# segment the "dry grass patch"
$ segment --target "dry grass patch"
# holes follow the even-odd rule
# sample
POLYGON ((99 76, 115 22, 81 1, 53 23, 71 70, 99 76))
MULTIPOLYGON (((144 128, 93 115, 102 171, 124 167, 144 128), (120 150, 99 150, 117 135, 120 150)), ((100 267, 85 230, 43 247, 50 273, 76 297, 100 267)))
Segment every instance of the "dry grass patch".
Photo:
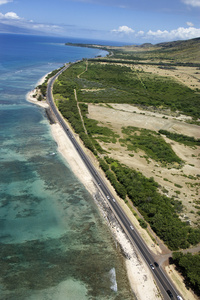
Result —
POLYGON ((181 83, 187 86, 192 89, 200 89, 200 69, 196 67, 185 67, 177 66, 171 69, 160 68, 159 66, 149 65, 135 65, 134 68, 139 71, 142 71, 155 74, 161 76, 167 77, 171 77, 181 83))
MULTIPOLYGON (((183 145, 164 137, 167 143, 171 144, 173 150, 185 163, 181 169, 175 167, 171 168, 164 167, 159 163, 151 159, 147 159, 144 151, 139 151, 136 153, 132 151, 128 151, 126 145, 120 144, 119 139, 116 144, 100 142, 102 148, 109 152, 109 156, 128 166, 133 168, 143 173, 143 175, 149 178, 153 176, 156 182, 158 182, 160 186, 160 192, 170 197, 174 197, 178 200, 182 201, 184 208, 180 215, 181 219, 188 222, 194 226, 198 223, 199 217, 197 213, 198 209, 194 205, 200 201, 199 192, 200 177, 198 177, 200 164, 199 147, 191 147, 183 145)), ((115 104, 111 104, 113 109, 104 106, 89 104, 89 113, 88 117, 96 120, 105 126, 109 127, 122 138, 125 136, 122 133, 122 127, 133 126, 157 131, 162 128, 191 136, 200 137, 200 131, 198 126, 185 123, 181 121, 177 120, 172 117, 168 119, 163 119, 163 115, 158 113, 154 113, 147 111, 142 111, 138 108, 129 105, 115 104)))

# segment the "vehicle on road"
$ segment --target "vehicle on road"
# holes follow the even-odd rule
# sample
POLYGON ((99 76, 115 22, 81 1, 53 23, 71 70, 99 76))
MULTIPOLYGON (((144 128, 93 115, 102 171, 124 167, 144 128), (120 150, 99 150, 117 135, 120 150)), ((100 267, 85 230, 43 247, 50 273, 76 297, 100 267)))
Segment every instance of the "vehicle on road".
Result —
POLYGON ((113 197, 113 202, 117 202, 116 201, 113 197))
POLYGON ((166 291, 170 298, 173 299, 173 295, 171 291, 169 290, 166 291))
POLYGON ((154 264, 150 264, 151 269, 154 270, 155 269, 153 265, 154 264))
POLYGON ((177 295, 177 299, 179 300, 183 300, 183 298, 179 295, 177 295))
POLYGON ((108 195, 107 197, 108 201, 110 198, 108 195))
POLYGON ((159 266, 157 262, 154 262, 154 264, 156 267, 160 267, 159 266))
POLYGON ((131 230, 134 230, 134 228, 131 224, 130 226, 131 230))

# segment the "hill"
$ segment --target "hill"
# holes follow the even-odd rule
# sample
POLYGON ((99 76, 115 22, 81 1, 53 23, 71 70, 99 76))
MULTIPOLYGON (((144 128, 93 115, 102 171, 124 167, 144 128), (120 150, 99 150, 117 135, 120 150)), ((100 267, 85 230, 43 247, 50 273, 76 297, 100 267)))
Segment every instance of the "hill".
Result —
POLYGON ((90 44, 80 44, 66 43, 66 45, 95 48, 98 48, 106 50, 112 53, 112 57, 109 58, 113 60, 116 59, 139 61, 143 62, 141 61, 151 60, 151 63, 161 62, 160 61, 168 63, 170 62, 174 64, 184 64, 188 63, 193 64, 200 64, 200 38, 194 38, 196 39, 182 40, 175 41, 169 42, 159 43, 154 45, 150 43, 146 43, 138 46, 139 45, 114 46, 110 46, 90 44))
POLYGON ((200 38, 195 38, 195 39, 176 41, 171 42, 161 43, 154 45, 159 49, 154 51, 161 53, 160 54, 166 55, 165 57, 176 60, 178 62, 187 62, 200 63, 200 38))

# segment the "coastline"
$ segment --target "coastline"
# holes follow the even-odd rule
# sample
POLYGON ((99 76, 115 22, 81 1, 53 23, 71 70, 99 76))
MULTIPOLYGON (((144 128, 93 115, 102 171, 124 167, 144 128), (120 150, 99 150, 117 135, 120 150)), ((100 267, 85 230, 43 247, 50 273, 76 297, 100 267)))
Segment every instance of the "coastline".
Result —
MULTIPOLYGON (((52 135, 58 146, 58 150, 65 159, 73 172, 78 178, 92 196, 99 209, 102 216, 105 220, 111 231, 113 237, 119 244, 125 257, 125 263, 130 285, 137 299, 138 300, 143 300, 162 299, 162 298, 150 270, 147 266, 143 259, 129 240, 123 230, 114 216, 114 214, 110 218, 111 211, 106 200, 102 195, 92 177, 81 158, 74 149, 74 147, 62 128, 58 123, 50 125, 52 135)), ((26 100, 43 108, 47 108, 50 106, 44 101, 38 101, 33 96, 37 90, 35 89, 26 94, 26 100)), ((47 74, 39 80, 38 83, 42 84, 48 74, 47 74)), ((81 143, 77 136, 77 141, 81 143)), ((87 152, 87 148, 83 150, 87 152)), ((104 178, 106 182, 108 181, 104 178)))
MULTIPOLYGON (((150 270, 139 253, 135 246, 131 243, 116 219, 113 214, 111 218, 112 210, 108 208, 108 203, 100 193, 98 188, 94 182, 92 177, 71 143, 61 126, 57 123, 50 125, 52 135, 58 146, 58 150, 67 162, 75 176, 77 176, 81 182, 92 196, 108 226, 114 239, 120 246, 124 257, 128 279, 134 294, 137 298, 137 300, 142 300, 163 299, 152 275, 150 270)), ((185 300, 195 300, 199 298, 189 289, 187 289, 184 283, 184 278, 176 271, 175 266, 171 265, 172 266, 163 265, 163 267, 171 279, 178 290, 180 290, 185 300)), ((142 229, 139 223, 123 200, 119 199, 116 194, 116 199, 120 204, 135 226, 151 251, 158 255, 162 253, 160 247, 152 244, 152 240, 146 230, 142 229)), ((26 100, 45 109, 50 107, 45 101, 37 101, 35 97, 33 97, 36 92, 36 87, 35 89, 26 94, 26 100)), ((115 196, 115 192, 109 181, 106 179, 102 171, 98 168, 96 163, 96 168, 103 178, 115 196)), ((48 73, 38 81, 38 85, 43 83, 48 73)), ((84 149, 84 150, 93 162, 95 164, 94 158, 90 156, 88 149, 84 149)), ((77 135, 75 134, 76 138, 81 144, 83 146, 77 135)), ((66 124, 70 127, 70 124, 66 124)))
POLYGON ((129 279, 130 285, 137 299, 138 300, 143 300, 162 299, 153 277, 149 269, 143 259, 138 253, 134 246, 130 242, 108 205, 106 199, 102 196, 92 178, 88 170, 82 160, 79 156, 71 142, 66 135, 60 125, 57 123, 51 125, 51 129, 52 135, 58 145, 58 150, 67 161, 73 173, 75 174, 92 196, 99 209, 102 216, 105 220, 110 229, 114 239, 118 242, 120 246, 125 257, 125 261, 127 273, 129 279))
MULTIPOLYGON (((45 102, 47 101, 38 101, 34 96, 36 93, 36 89, 35 87, 33 90, 29 91, 26 95, 26 101, 28 101, 29 102, 37 105, 44 108, 48 108, 50 106, 45 102)), ((36 84, 36 87, 39 85, 40 85, 44 82, 46 78, 50 73, 50 72, 46 74, 41 78, 40 78, 36 84)))
MULTIPOLYGON (((65 159, 73 172, 75 174, 92 196, 99 209, 102 216, 109 227, 114 239, 120 245, 125 261, 126 269, 130 284, 133 291, 138 300, 143 300, 162 299, 162 298, 150 270, 137 250, 129 240, 110 209, 106 200, 101 194, 97 186, 85 165, 75 150, 74 147, 61 127, 58 123, 55 123, 50 125, 52 135, 58 146, 58 150, 65 159)), ((134 224, 149 247, 154 254, 161 254, 161 250, 159 246, 153 245, 151 239, 145 230, 141 228, 138 222, 131 212, 126 204, 116 196, 116 199, 120 204, 134 224)), ((184 284, 183 279, 177 272, 173 266, 165 266, 165 269, 172 281, 181 292, 185 300, 192 300, 197 298, 191 291, 187 290, 184 284)), ((36 93, 36 89, 35 89, 26 94, 26 100, 45 109, 50 106, 44 101, 38 101, 32 96, 36 93)), ((96 166, 97 169, 113 193, 116 194, 113 188, 105 177, 102 171, 97 166, 93 157, 92 158, 88 149, 83 147, 84 150, 96 166)), ((47 74, 39 80, 37 84, 42 84, 48 74, 47 74)), ((78 136, 75 134, 77 141, 83 146, 78 136)), ((66 124, 70 127, 70 124, 66 124)))

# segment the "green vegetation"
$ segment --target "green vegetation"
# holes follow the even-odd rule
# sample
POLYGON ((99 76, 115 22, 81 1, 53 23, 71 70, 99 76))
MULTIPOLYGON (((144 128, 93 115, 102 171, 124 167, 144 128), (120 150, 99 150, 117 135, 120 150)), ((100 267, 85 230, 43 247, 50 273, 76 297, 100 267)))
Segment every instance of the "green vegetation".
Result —
MULTIPOLYGON (((177 66, 196 67, 200 67, 200 64, 198 63, 184 62, 186 63, 180 62, 173 62, 173 60, 171 59, 172 62, 168 63, 168 62, 163 63, 163 62, 153 61, 149 62, 148 59, 148 58, 141 57, 141 52, 138 57, 131 55, 127 56, 128 60, 124 59, 121 55, 121 60, 120 58, 120 54, 119 56, 115 54, 112 58, 103 58, 93 59, 89 59, 89 61, 94 62, 92 61, 103 62, 114 63, 130 65, 152 65, 160 67, 158 68, 172 69, 176 67, 177 66)), ((147 51, 149 52, 146 52, 147 56, 151 57, 151 59, 154 58, 154 59, 159 58, 160 54, 159 51, 151 52, 147 51), (155 54, 155 58, 154 56, 155 54)), ((163 57, 165 59, 167 59, 166 55, 165 58, 163 57)), ((145 54, 145 52, 142 53, 145 54)), ((135 55, 137 55, 136 52, 135 55)))
POLYGON ((140 218, 138 221, 139 221, 141 227, 145 229, 147 228, 147 224, 144 220, 140 218))
POLYGON ((108 157, 104 157, 108 166, 106 166, 106 175, 111 182, 119 196, 124 199, 129 198, 138 209, 148 223, 157 235, 167 244, 170 249, 175 250, 181 248, 186 248, 191 244, 197 244, 200 240, 200 229, 193 229, 179 219, 178 214, 176 214, 182 210, 181 202, 160 194, 157 190, 159 186, 154 180, 153 177, 147 178, 140 173, 119 163, 120 162, 108 157))
MULTIPOLYGON (((86 147, 92 151, 96 156, 98 152, 99 153, 105 153, 105 152, 97 141, 100 140, 106 142, 111 142, 115 143, 117 136, 110 128, 99 126, 97 121, 87 118, 88 108, 87 104, 81 103, 79 105, 84 122, 85 127, 88 132, 85 132, 74 94, 74 89, 76 89, 76 82, 71 80, 65 72, 56 80, 54 85, 53 92, 58 108, 62 114, 71 124, 76 133, 78 133, 83 141, 86 147)), ((76 75, 85 69, 76 64, 76 68, 69 72, 76 75)))
POLYGON ((185 279, 186 286, 191 287, 194 291, 196 294, 200 296, 200 254, 197 254, 193 255, 190 253, 185 254, 178 252, 174 252, 172 257, 173 261, 173 262, 177 267, 178 271, 181 272, 185 279))
POLYGON ((163 107, 169 108, 174 111, 178 110, 197 119, 200 113, 199 94, 195 91, 167 77, 163 77, 131 68, 126 66, 108 64, 101 64, 96 61, 88 62, 88 69, 78 78, 76 76, 85 70, 85 61, 77 63, 65 71, 63 77, 68 78, 76 84, 79 102, 104 103, 124 103, 144 105, 146 106, 163 107))
POLYGON ((200 146, 200 139, 196 139, 193 137, 188 136, 180 134, 174 133, 164 130, 159 130, 159 133, 165 135, 167 137, 180 143, 182 143, 189 146, 193 146, 195 145, 200 146))
POLYGON ((182 186, 178 184, 174 183, 175 186, 179 188, 182 188, 182 186))
POLYGON ((96 151, 94 146, 92 142, 89 138, 87 134, 85 133, 84 129, 75 99, 74 94, 74 90, 76 87, 75 83, 71 82, 71 80, 65 80, 65 77, 61 75, 57 81, 55 83, 53 89, 54 96, 57 100, 57 105, 64 118, 66 118, 71 124, 76 133, 78 133, 83 141, 86 147, 91 150, 96 155, 96 151))
MULTIPOLYGON (((145 44, 141 47, 129 47, 110 49, 106 46, 100 47, 112 52, 113 56, 79 62, 72 65, 60 75, 54 86, 53 92, 56 104, 63 115, 71 124, 75 131, 83 141, 86 147, 96 155, 100 166, 120 197, 128 204, 130 200, 144 218, 139 218, 140 227, 147 228, 147 223, 163 241, 167 244, 170 249, 175 250, 195 245, 200 242, 200 229, 190 227, 188 223, 181 221, 178 215, 183 209, 182 202, 166 196, 159 193, 158 189, 162 188, 163 193, 169 192, 157 184, 152 177, 148 179, 140 173, 107 156, 106 152, 101 146, 99 142, 110 143, 116 143, 118 139, 128 150, 135 151, 139 149, 145 151, 144 159, 151 158, 162 163, 163 165, 180 167, 183 163, 161 136, 162 133, 171 139, 190 146, 199 146, 200 140, 182 135, 175 134, 162 130, 157 133, 153 131, 131 127, 123 128, 124 139, 119 139, 118 135, 109 127, 102 126, 96 121, 88 118, 88 103, 102 103, 110 107, 109 103, 132 104, 144 107, 150 106, 154 109, 169 109, 173 111, 178 111, 193 117, 192 123, 199 124, 197 120, 200 112, 200 89, 193 90, 168 77, 163 77, 137 69, 134 65, 155 65, 160 68, 173 71, 180 66, 193 66, 200 67, 199 61, 200 53, 197 51, 200 39, 195 39, 187 42, 187 46, 184 42, 166 43, 154 46, 145 44), (76 88, 78 104, 73 93, 76 88)), ((184 261, 182 256, 173 258, 182 269, 183 273, 195 290, 199 289, 198 273, 195 274, 196 266, 192 271, 191 260, 193 266, 199 264, 199 258, 188 256, 184 261)), ((46 92, 46 81, 40 88, 44 97, 46 92)), ((177 188, 182 189, 181 185, 174 183, 177 188)), ((181 194, 181 190, 176 190, 176 195, 181 194)), ((170 181, 166 177, 164 181, 170 181)), ((130 156, 135 156, 131 152, 130 156)))
MULTIPOLYGON (((127 59, 127 62, 134 61, 141 61, 145 62, 147 59, 151 64, 170 65, 194 65, 199 66, 200 56, 199 50, 200 38, 196 38, 188 40, 182 41, 183 40, 171 42, 161 43, 154 45, 150 43, 146 43, 140 46, 132 45, 133 46, 116 47, 111 47, 103 45, 86 44, 76 43, 77 44, 70 43, 66 43, 66 45, 78 46, 83 47, 88 47, 102 49, 112 52, 112 56, 108 57, 109 61, 117 60, 121 62, 127 59)), ((105 60, 105 57, 100 59, 105 60)))
POLYGON ((54 70, 46 76, 45 80, 42 84, 37 86, 37 87, 40 91, 42 95, 42 97, 40 94, 40 99, 39 97, 38 101, 41 101, 43 96, 44 98, 46 95, 47 83, 49 79, 50 78, 54 76, 57 72, 63 68, 62 66, 61 68, 54 70))
POLYGON ((116 139, 118 136, 109 128, 104 126, 100 126, 96 120, 94 120, 87 118, 88 110, 88 105, 86 104, 81 103, 79 104, 84 121, 85 126, 87 130, 88 135, 91 137, 95 137, 95 139, 97 139, 106 143, 111 143, 109 142, 116 143, 116 139))
MULTIPOLYGON (((97 141, 110 142, 115 143, 118 137, 110 128, 104 126, 100 126, 97 121, 88 118, 88 106, 86 102, 107 102, 113 92, 116 92, 116 97, 114 101, 125 103, 128 96, 124 98, 124 95, 130 95, 132 87, 132 79, 137 80, 137 76, 133 71, 126 67, 102 65, 94 63, 88 65, 88 69, 85 73, 86 68, 85 61, 75 64, 64 72, 55 83, 53 91, 56 98, 58 107, 65 118, 70 122, 74 129, 80 136, 86 147, 90 149, 97 157, 102 168, 119 196, 127 202, 127 196, 139 210, 146 222, 142 218, 140 221, 141 227, 146 227, 148 222, 157 235, 172 249, 187 248, 190 244, 197 243, 200 239, 198 235, 195 239, 194 230, 185 223, 180 220, 177 213, 181 211, 182 207, 180 202, 162 195, 157 191, 158 185, 153 178, 147 179, 140 173, 126 167, 108 157, 103 158, 99 158, 98 154, 105 154, 105 152, 97 141), (83 121, 81 119, 74 93, 74 89, 76 89, 80 108, 83 121), (105 93, 112 90, 110 95, 105 93), (83 122, 86 130, 86 132, 83 126, 83 122)), ((128 149, 137 151, 138 148, 145 151, 148 157, 166 164, 182 164, 182 162, 163 139, 160 134, 153 131, 131 127, 123 128, 123 133, 128 137, 123 140, 124 144, 128 146, 128 149)), ((144 93, 144 87, 148 86, 147 81, 143 81, 142 88, 144 93)), ((141 86, 141 80, 138 80, 138 86, 141 86)))
MULTIPOLYGON (((113 55, 107 58, 111 60, 117 60, 122 62, 126 59, 129 63, 133 61, 136 62, 148 64, 152 64, 164 66, 178 66, 182 65, 189 66, 195 66, 199 67, 200 56, 199 51, 200 38, 192 39, 191 40, 181 41, 162 43, 154 45, 150 44, 144 44, 140 46, 135 46, 121 47, 115 47, 114 50, 112 46, 112 51, 113 55)), ((108 46, 107 48, 108 52, 110 49, 108 46)))
POLYGON ((136 128, 136 127, 129 126, 125 128, 123 128, 122 132, 128 137, 124 140, 119 140, 123 143, 126 143, 128 146, 128 150, 134 150, 136 153, 138 148, 146 152, 147 156, 151 158, 162 163, 167 164, 177 163, 181 165, 182 161, 175 153, 172 149, 170 145, 166 143, 162 137, 157 133, 154 131, 149 130, 145 129, 136 128))

